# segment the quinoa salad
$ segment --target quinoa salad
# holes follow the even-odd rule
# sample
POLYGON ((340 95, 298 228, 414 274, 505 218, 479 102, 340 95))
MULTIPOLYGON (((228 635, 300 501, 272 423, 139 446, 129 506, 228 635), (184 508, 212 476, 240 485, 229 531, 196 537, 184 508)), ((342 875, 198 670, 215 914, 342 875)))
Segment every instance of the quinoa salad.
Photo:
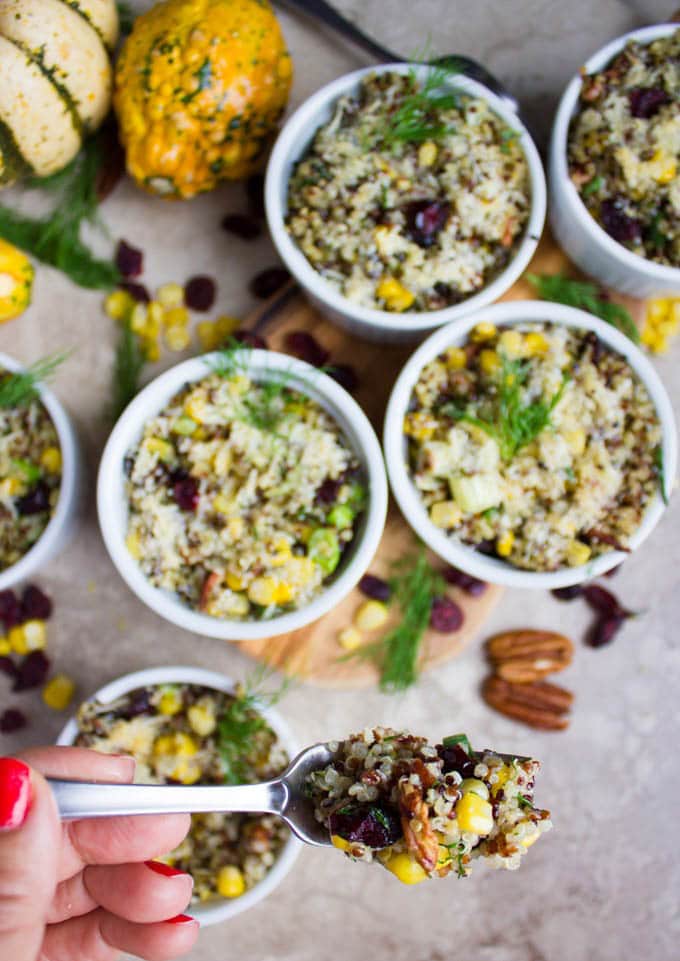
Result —
POLYGON ((481 322, 463 347, 452 347, 424 367, 415 386, 410 409, 404 423, 411 476, 433 523, 452 537, 527 571, 552 571, 565 566, 578 566, 612 549, 625 550, 659 488, 661 428, 651 398, 624 358, 606 348, 592 332, 573 330, 562 325, 532 322, 499 329, 481 322))
POLYGON ((663 265, 680 267, 680 59, 680 32, 679 28, 672 35, 643 44, 632 40, 603 70, 583 77, 578 111, 571 124, 568 148, 570 174, 589 212, 611 237, 636 254, 663 265))
POLYGON ((518 132, 507 127, 484 100, 457 93, 447 83, 447 72, 434 69, 421 82, 413 72, 372 74, 363 80, 357 94, 340 98, 330 121, 319 129, 289 182, 287 229, 313 267, 351 302, 366 307, 397 312, 438 310, 459 302, 481 290, 509 263, 528 219, 531 203, 528 167, 518 132))
MULTIPOLYGON (((55 427, 44 405, 37 398, 10 408, 0 408, 0 571, 7 569, 19 561, 40 538, 52 517, 59 497, 62 469, 61 449, 55 427)), ((5 375, 0 369, 0 384, 5 375)))
POLYGON ((330 745, 336 756, 328 766, 308 776, 307 791, 313 802, 317 819, 328 828, 332 843, 354 860, 380 863, 405 884, 415 884, 430 878, 441 878, 453 873, 462 878, 470 874, 473 860, 481 858, 493 868, 517 869, 528 848, 552 826, 548 812, 533 806, 534 779, 540 765, 536 760, 505 757, 489 750, 473 753, 466 735, 453 735, 434 747, 425 738, 379 726, 330 745))
POLYGON ((125 459, 129 513, 127 547, 153 585, 176 593, 188 606, 215 617, 242 620, 267 619, 308 604, 331 579, 355 537, 366 497, 359 463, 332 417, 317 403, 289 386, 272 371, 272 380, 258 384, 242 373, 225 375, 216 372, 180 391, 157 416, 145 424, 140 444, 125 459))
MULTIPOLYGON (((288 757, 274 732, 256 709, 256 701, 239 687, 234 695, 198 685, 177 683, 139 688, 109 703, 84 702, 77 715, 79 733, 75 744, 106 753, 128 753, 136 758, 135 783, 225 784, 256 783, 276 777, 287 767, 288 757)), ((193 904, 223 897, 235 899, 262 880, 274 864, 290 834, 280 818, 266 814, 210 813, 192 815, 192 828, 182 844, 161 860, 190 875, 194 878, 193 904)))

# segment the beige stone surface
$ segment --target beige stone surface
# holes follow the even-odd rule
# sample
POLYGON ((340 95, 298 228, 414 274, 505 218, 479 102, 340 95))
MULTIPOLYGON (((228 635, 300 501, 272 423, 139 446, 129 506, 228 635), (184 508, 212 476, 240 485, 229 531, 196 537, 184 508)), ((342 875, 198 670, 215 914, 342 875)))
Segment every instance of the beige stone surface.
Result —
MULTIPOLYGON (((677 958, 680 939, 677 799, 680 795, 677 748, 679 734, 680 499, 677 495, 661 526, 611 583, 628 604, 640 612, 610 648, 594 651, 580 643, 589 617, 581 603, 562 605, 545 593, 508 591, 488 630, 525 626, 563 629, 577 641, 577 655, 563 682, 577 693, 573 723, 566 734, 543 734, 519 727, 484 708, 477 691, 485 670, 479 643, 398 699, 370 691, 331 693, 301 686, 288 696, 282 708, 302 743, 309 743, 378 722, 401 725, 434 737, 465 729, 474 744, 530 754, 545 760, 536 795, 554 814, 555 830, 533 849, 519 873, 490 873, 478 868, 470 879, 405 888, 384 871, 353 865, 332 851, 306 849, 286 882, 266 902, 232 922, 203 932, 191 961, 317 961, 321 960, 440 961, 455 957, 485 961, 617 961, 623 957, 665 961, 677 958)), ((243 678, 251 664, 225 643, 191 636, 164 623, 133 597, 113 569, 99 537, 93 507, 97 461, 108 431, 104 411, 109 393, 113 329, 101 312, 101 296, 76 289, 57 273, 39 269, 34 304, 24 318, 0 328, 0 348, 26 361, 68 345, 77 348, 54 384, 79 426, 87 455, 89 479, 83 517, 72 544, 39 578, 55 597, 56 612, 50 628, 50 651, 58 667, 74 677, 83 696, 114 676, 144 666, 182 663, 203 665, 243 678)), ((535 128, 545 133, 561 87, 586 56, 613 35, 672 13, 673 0, 540 2, 344 0, 339 5, 392 48, 408 53, 430 36, 439 51, 461 51, 483 59, 519 95, 535 128)), ((152 285, 204 271, 219 277, 219 309, 242 315, 251 305, 245 284, 254 271, 275 261, 268 240, 247 246, 219 231, 220 215, 244 207, 241 187, 228 187, 183 206, 146 198, 125 182, 105 206, 104 216, 113 237, 124 236, 146 250, 146 280, 152 285)), ((346 70, 367 63, 362 54, 285 13, 282 22, 297 65, 293 103, 346 70)), ((53 739, 64 720, 46 710, 35 693, 10 698, 1 679, 0 700, 27 709, 33 721, 22 737, 0 739, 2 753, 53 739)), ((657 367, 680 410, 679 342, 657 367)))

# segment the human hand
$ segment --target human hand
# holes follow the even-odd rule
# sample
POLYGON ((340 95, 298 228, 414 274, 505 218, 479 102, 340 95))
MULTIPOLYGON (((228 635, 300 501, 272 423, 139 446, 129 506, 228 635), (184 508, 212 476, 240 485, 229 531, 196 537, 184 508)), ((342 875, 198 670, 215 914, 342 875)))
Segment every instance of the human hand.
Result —
POLYGON ((134 760, 78 748, 52 747, 26 750, 20 760, 0 757, 0 958, 15 961, 112 961, 123 951, 151 961, 164 961, 188 952, 198 936, 198 922, 181 913, 189 902, 193 883, 190 876, 149 861, 175 848, 190 829, 190 815, 173 815, 92 819, 61 823, 53 796, 43 775, 66 779, 129 783, 134 777, 134 760))

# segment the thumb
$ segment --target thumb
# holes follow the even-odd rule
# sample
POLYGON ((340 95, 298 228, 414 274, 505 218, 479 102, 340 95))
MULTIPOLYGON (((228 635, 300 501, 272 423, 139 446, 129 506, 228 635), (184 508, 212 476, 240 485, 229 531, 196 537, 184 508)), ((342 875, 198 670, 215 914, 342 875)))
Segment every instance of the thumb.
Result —
POLYGON ((38 957, 44 934, 45 919, 57 885, 57 860, 61 842, 61 827, 54 799, 44 778, 21 760, 0 757, 0 957, 20 961, 35 961, 38 957))

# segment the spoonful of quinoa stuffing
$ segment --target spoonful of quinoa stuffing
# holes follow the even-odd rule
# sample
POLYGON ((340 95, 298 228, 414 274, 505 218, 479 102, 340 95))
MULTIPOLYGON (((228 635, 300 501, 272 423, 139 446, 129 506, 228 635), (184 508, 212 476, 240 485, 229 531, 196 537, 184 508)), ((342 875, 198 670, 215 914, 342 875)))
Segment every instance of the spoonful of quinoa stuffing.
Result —
POLYGON ((489 750, 474 753, 466 735, 453 735, 434 747, 425 738, 379 726, 328 746, 334 757, 328 765, 307 775, 306 790, 314 805, 315 817, 327 828, 332 843, 355 861, 379 862, 405 884, 416 884, 429 878, 442 878, 453 872, 460 878, 470 875, 473 860, 481 858, 494 868, 516 869, 528 848, 552 825, 549 812, 533 806, 534 777, 540 766, 536 760, 499 754, 489 750))

